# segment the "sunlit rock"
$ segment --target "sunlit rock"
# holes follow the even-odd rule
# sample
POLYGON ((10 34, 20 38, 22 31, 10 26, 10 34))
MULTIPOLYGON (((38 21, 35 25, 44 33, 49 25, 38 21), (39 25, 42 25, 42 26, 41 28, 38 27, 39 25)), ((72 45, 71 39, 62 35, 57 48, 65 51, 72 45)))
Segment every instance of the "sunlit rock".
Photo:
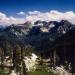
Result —
POLYGON ((15 74, 17 73, 13 70, 12 71, 10 74, 11 75, 17 75, 19 74, 15 74))
POLYGON ((24 62, 25 60, 26 67, 28 71, 31 71, 36 69, 36 65, 37 61, 36 62, 37 57, 33 52, 32 55, 29 59, 29 57, 25 57, 24 62))
POLYGON ((57 65, 54 70, 53 68, 51 71, 55 73, 53 74, 62 75, 73 75, 62 66, 58 67, 57 65))

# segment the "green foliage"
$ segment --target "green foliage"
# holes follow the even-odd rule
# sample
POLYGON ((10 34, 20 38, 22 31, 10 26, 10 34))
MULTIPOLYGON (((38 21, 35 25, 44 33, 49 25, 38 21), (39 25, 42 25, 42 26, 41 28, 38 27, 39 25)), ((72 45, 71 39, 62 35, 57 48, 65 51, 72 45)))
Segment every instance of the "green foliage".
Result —
POLYGON ((39 71, 35 70, 37 71, 31 72, 27 75, 55 75, 51 72, 47 72, 46 70, 37 70, 39 71))
POLYGON ((37 71, 29 73, 29 75, 55 75, 51 72, 41 71, 37 71))
POLYGON ((0 69, 0 75, 10 75, 5 73, 3 73, 5 72, 0 69))
POLYGON ((49 73, 47 69, 48 67, 44 64, 42 65, 38 65, 36 70, 32 72, 29 72, 28 75, 54 75, 54 73, 49 71, 49 73))

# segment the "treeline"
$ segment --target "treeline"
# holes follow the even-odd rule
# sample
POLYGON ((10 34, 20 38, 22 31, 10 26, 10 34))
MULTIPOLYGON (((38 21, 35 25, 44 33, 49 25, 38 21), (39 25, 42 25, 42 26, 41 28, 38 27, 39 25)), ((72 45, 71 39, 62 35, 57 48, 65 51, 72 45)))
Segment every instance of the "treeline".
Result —
POLYGON ((2 39, 0 41, 0 57, 1 59, 0 60, 1 64, 0 65, 2 70, 4 70, 5 67, 9 67, 11 72, 11 70, 15 70, 15 71, 20 73, 22 75, 26 75, 27 72, 24 60, 25 55, 26 56, 30 56, 31 54, 34 50, 34 48, 30 45, 26 45, 20 42, 18 43, 14 41, 13 40, 14 43, 9 42, 8 40, 2 39), (7 66, 7 63, 5 66, 4 62, 5 64, 5 59, 10 60, 8 61, 12 60, 12 64, 14 65, 7 66), (6 58, 9 57, 8 59, 6 58))

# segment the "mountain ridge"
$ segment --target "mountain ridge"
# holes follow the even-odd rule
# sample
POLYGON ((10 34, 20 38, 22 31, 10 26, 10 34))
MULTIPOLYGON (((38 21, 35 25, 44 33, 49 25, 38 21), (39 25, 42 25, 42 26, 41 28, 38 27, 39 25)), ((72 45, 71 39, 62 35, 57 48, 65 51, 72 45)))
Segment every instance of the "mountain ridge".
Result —
POLYGON ((13 44, 14 44, 15 41, 15 44, 22 43, 25 45, 30 45, 36 48, 36 49, 41 51, 46 49, 50 47, 47 46, 49 46, 58 38, 65 34, 73 28, 75 28, 75 26, 69 22, 65 20, 63 20, 59 22, 55 21, 53 21, 47 22, 48 23, 42 22, 45 24, 41 25, 42 24, 38 25, 38 23, 35 23, 32 27, 30 22, 25 23, 21 25, 12 25, 7 27, 3 29, 0 29, 0 40, 3 39, 8 41, 13 44))

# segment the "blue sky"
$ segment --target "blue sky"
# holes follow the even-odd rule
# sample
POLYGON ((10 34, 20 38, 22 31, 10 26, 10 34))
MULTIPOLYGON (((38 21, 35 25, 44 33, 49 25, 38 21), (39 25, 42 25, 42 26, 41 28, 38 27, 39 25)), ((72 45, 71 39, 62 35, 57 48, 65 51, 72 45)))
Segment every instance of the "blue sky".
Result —
POLYGON ((6 13, 8 16, 9 14, 12 15, 12 14, 15 15, 15 13, 22 11, 26 12, 29 11, 35 11, 33 10, 44 11, 42 12, 46 11, 55 10, 64 11, 62 12, 67 11, 71 11, 69 10, 75 11, 75 0, 0 0, 0 12, 6 13))
POLYGON ((26 22, 27 21, 36 22, 34 21, 39 20, 54 21, 59 21, 63 19, 67 20, 75 24, 75 0, 0 0, 0 25, 6 25, 17 24, 21 24, 26 22))

